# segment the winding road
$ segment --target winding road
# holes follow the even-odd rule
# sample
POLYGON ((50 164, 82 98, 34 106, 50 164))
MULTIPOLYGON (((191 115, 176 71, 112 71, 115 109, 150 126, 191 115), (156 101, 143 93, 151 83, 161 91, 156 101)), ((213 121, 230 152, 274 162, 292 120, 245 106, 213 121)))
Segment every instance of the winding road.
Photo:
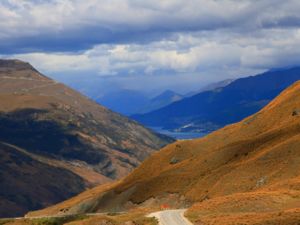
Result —
POLYGON ((159 225, 194 225, 184 217, 184 212, 187 210, 183 209, 179 209, 181 210, 168 210, 156 212, 150 214, 149 217, 155 217, 158 219, 159 223, 159 225))

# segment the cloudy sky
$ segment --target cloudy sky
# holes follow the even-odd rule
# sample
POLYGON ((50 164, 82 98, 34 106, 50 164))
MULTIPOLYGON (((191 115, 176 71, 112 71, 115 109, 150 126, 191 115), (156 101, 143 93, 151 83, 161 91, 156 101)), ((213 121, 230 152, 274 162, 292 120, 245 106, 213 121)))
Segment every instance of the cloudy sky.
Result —
POLYGON ((180 91, 186 91, 199 88, 206 83, 233 77, 238 77, 253 74, 273 68, 300 65, 300 0, 134 0, 0 0, 0 53, 3 58, 18 58, 28 61, 44 73, 59 79, 77 82, 81 79, 88 79, 97 81, 104 88, 128 88, 145 90, 158 89, 176 89, 180 91))

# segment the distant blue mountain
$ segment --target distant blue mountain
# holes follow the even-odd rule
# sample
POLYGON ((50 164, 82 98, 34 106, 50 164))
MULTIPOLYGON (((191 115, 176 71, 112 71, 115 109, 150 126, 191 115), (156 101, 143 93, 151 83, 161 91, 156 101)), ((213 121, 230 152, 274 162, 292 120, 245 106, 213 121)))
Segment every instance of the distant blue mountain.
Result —
POLYGON ((228 85, 234 81, 234 79, 227 79, 225 80, 220 81, 212 83, 211 83, 203 87, 197 91, 193 91, 186 94, 185 93, 185 97, 190 97, 205 91, 209 91, 214 90, 218 88, 222 88, 228 85))
POLYGON ((101 97, 96 99, 96 103, 97 102, 110 109, 113 111, 120 113, 124 115, 130 115, 139 112, 141 108, 148 104, 150 100, 147 96, 142 93, 138 91, 130 90, 120 90, 115 92, 106 94, 105 95, 101 97))
POLYGON ((148 126, 159 127, 180 131, 203 131, 208 132, 229 124, 236 122, 258 111, 272 100, 276 96, 287 87, 296 81, 300 79, 300 67, 277 70, 272 70, 259 75, 238 79, 223 88, 218 88, 214 90, 202 92, 191 97, 185 98, 160 109, 144 114, 134 115, 132 118, 148 126))
POLYGON ((170 90, 165 91, 159 95, 153 98, 150 98, 143 93, 138 91, 130 90, 120 90, 118 91, 106 94, 103 96, 96 99, 97 102, 114 111, 126 115, 130 115, 138 113, 146 113, 160 108, 170 104, 179 100, 184 97, 170 90))
POLYGON ((136 113, 146 113, 166 106, 170 104, 180 100, 184 98, 183 97, 182 95, 170 90, 166 90, 157 96, 149 100, 149 102, 142 108, 136 113))

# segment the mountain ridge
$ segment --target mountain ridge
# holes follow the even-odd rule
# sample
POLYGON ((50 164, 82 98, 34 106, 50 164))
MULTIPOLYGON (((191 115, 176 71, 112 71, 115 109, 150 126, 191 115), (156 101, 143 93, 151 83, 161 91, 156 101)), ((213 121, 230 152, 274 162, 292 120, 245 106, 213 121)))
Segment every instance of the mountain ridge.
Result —
MULTIPOLYGON (((95 185, 107 182, 114 179, 123 177, 143 161, 147 156, 164 145, 173 140, 163 135, 153 133, 136 122, 111 111, 73 90, 60 83, 46 77, 33 68, 30 64, 17 60, 0 60, 0 139, 2 150, 1 162, 8 171, 18 160, 17 156, 29 159, 42 170, 37 172, 35 177, 36 182, 26 183, 26 186, 20 184, 26 181, 26 176, 21 176, 21 171, 31 165, 23 164, 17 165, 15 173, 18 179, 9 179, 5 170, 0 171, 0 177, 6 181, 5 185, 17 187, 8 192, 1 192, 0 196, 15 205, 16 200, 19 205, 19 209, 16 213, 25 212, 29 210, 40 208, 60 201, 95 185), (54 179, 59 185, 60 181, 59 170, 65 175, 66 183, 51 189, 51 185, 43 184, 42 188, 47 194, 56 191, 66 193, 65 186, 72 183, 72 179, 77 180, 78 183, 69 194, 60 194, 58 198, 46 199, 45 195, 41 195, 44 199, 33 197, 35 192, 22 193, 22 188, 31 186, 32 190, 39 185, 38 181, 43 174, 47 174, 48 170, 53 172, 51 176, 58 176, 54 179), (16 157, 12 158, 9 153, 2 149, 14 149, 16 157), (20 198, 12 198, 10 193, 21 191, 20 198)), ((3 208, 1 216, 15 216, 14 211, 3 208)))
POLYGON ((166 129, 176 130, 181 132, 190 131, 210 132, 224 126, 238 121, 258 111, 272 100, 278 94, 294 82, 300 79, 300 67, 293 68, 279 71, 269 71, 259 75, 242 78, 235 80, 225 87, 210 91, 206 91, 174 103, 158 110, 146 114, 134 115, 132 118, 150 127, 162 127, 166 129))

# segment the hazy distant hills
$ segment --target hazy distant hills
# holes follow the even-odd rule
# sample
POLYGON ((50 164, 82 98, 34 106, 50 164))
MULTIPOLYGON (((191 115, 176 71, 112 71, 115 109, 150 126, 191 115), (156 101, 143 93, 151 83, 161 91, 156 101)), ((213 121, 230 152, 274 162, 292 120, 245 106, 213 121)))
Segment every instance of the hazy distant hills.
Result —
POLYGON ((161 92, 155 91, 151 93, 145 93, 141 90, 123 89, 121 87, 110 84, 105 85, 102 80, 92 77, 80 76, 76 74, 70 78, 70 75, 66 76, 61 76, 56 75, 55 77, 63 83, 69 85, 81 93, 89 97, 97 102, 102 105, 116 112, 129 116, 136 114, 142 114, 150 112, 166 106, 172 103, 199 93, 204 91, 211 90, 221 87, 223 87, 227 85, 233 81, 232 79, 228 79, 221 81, 209 84, 201 88, 196 91, 190 91, 185 94, 180 94, 175 91, 171 90, 165 90, 161 92), (107 88, 103 88, 104 85, 107 88))
POLYGON ((296 81, 300 79, 300 68, 285 69, 270 71, 259 75, 238 79, 230 83, 225 87, 203 92, 176 102, 157 110, 144 114, 134 115, 132 118, 148 126, 159 127, 181 131, 201 131, 208 132, 229 124, 236 122, 258 111, 267 104, 284 89, 296 81))
POLYGON ((140 109, 139 113, 143 113, 155 110, 166 106, 170 104, 178 101, 182 99, 183 99, 183 95, 182 95, 170 90, 166 90, 157 96, 151 99, 150 99, 149 103, 140 109))
POLYGON ((155 97, 151 98, 139 91, 129 90, 121 90, 117 91, 108 93, 103 96, 95 99, 97 102, 110 109, 116 112, 126 115, 130 115, 138 113, 144 113, 158 109, 165 106, 182 99, 183 96, 170 90, 167 90, 155 97))
POLYGON ((227 79, 225 80, 224 80, 216 82, 211 83, 203 87, 197 91, 193 91, 186 94, 185 93, 185 97, 189 97, 193 96, 202 92, 214 90, 218 88, 222 88, 228 85, 234 81, 234 79, 227 79))
POLYGON ((207 85, 200 89, 200 91, 198 91, 198 93, 206 91, 210 91, 218 88, 222 88, 226 86, 227 86, 235 80, 233 79, 227 79, 225 80, 224 80, 217 82, 212 83, 207 85))
POLYGON ((156 134, 129 119, 109 110, 62 84, 48 78, 38 72, 29 64, 16 60, 0 60, 0 178, 1 182, 0 193, 0 217, 21 215, 29 210, 40 208, 58 202, 97 184, 103 183, 126 175, 152 153, 172 141, 170 138, 156 134))
POLYGON ((110 92, 101 97, 95 99, 96 101, 97 102, 106 107, 116 112, 120 113, 124 115, 131 115, 132 113, 139 112, 141 108, 149 103, 150 99, 144 94, 138 91, 132 90, 117 90, 119 91, 110 92))
MULTIPOLYGON (((101 186, 85 192, 71 199, 41 211, 33 213, 32 216, 62 213, 74 213, 97 212, 120 210, 121 211, 130 209, 134 207, 157 207, 163 204, 172 207, 185 208, 190 207, 186 215, 196 224, 214 224, 218 225, 229 224, 298 224, 300 215, 300 85, 298 81, 286 90, 259 112, 235 124, 226 127, 210 134, 203 138, 192 140, 178 141, 167 146, 146 160, 128 176, 120 181, 107 186, 101 186)), ((286 80, 286 75, 296 78, 299 70, 296 68, 279 73, 267 73, 263 75, 239 80, 232 85, 229 90, 234 91, 239 94, 232 98, 232 103, 240 98, 254 100, 259 98, 252 93, 257 93, 259 97, 263 92, 266 97, 272 97, 281 85, 286 85, 290 80, 286 80), (242 85, 245 81, 249 85, 248 89, 242 85), (278 78, 272 82, 268 82, 270 78, 278 78), (251 97, 245 98, 251 93, 251 97)), ((227 94, 224 98, 232 95, 227 94)))

